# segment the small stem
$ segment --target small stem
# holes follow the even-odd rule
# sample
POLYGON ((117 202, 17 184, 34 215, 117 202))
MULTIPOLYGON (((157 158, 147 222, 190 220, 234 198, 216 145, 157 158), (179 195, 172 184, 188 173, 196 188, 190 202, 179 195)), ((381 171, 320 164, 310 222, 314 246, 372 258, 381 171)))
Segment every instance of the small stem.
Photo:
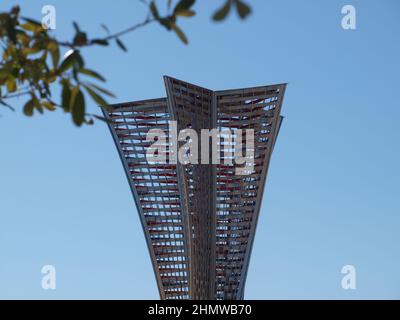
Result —
MULTIPOLYGON (((142 22, 134 25, 130 27, 113 34, 106 36, 108 37, 100 38, 100 40, 109 40, 117 38, 126 34, 134 31, 151 23, 155 21, 155 19, 152 19, 148 17, 147 19, 142 22)), ((68 42, 59 42, 59 45, 73 48, 76 46, 72 43, 68 42)), ((89 41, 87 44, 82 46, 82 47, 94 45, 89 41)))
POLYGON ((105 37, 104 40, 109 40, 117 38, 128 33, 132 32, 141 27, 143 27, 155 21, 156 20, 152 19, 147 18, 146 20, 141 23, 139 23, 126 29, 109 36, 105 37))
POLYGON ((2 98, 2 99, 6 99, 13 98, 21 96, 28 94, 30 94, 30 91, 22 91, 24 92, 20 92, 13 94, 8 94, 3 97, 2 98))

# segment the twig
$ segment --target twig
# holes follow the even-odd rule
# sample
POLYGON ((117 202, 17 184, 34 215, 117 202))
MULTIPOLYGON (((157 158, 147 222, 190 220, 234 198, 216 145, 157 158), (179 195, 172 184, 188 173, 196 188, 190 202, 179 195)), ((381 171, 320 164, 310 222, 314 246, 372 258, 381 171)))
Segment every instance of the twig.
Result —
POLYGON ((126 29, 109 36, 105 37, 104 40, 109 40, 117 38, 130 32, 132 32, 139 28, 143 27, 155 21, 155 19, 153 19, 147 18, 146 20, 142 22, 130 27, 126 29))
MULTIPOLYGON (((147 17, 143 22, 139 23, 120 31, 113 34, 107 36, 103 38, 99 38, 99 40, 106 40, 104 41, 115 39, 126 34, 134 31, 151 23, 157 20, 147 17)), ((59 42, 59 45, 64 46, 70 47, 74 47, 75 46, 73 43, 69 42, 59 42)), ((96 44, 89 41, 87 44, 83 45, 83 47, 86 46, 90 46, 94 44, 96 44)))
POLYGON ((2 98, 2 99, 6 99, 18 97, 23 95, 30 94, 30 91, 22 91, 24 92, 20 92, 13 94, 8 94, 3 97, 2 98))

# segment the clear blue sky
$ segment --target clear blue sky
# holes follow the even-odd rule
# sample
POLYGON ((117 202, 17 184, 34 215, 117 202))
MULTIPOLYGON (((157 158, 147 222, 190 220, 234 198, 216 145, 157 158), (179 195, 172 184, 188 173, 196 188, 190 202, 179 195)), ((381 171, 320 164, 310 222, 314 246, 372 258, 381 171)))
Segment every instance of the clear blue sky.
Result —
MULTIPOLYGON (((234 88, 288 82, 283 111, 285 118, 273 156, 247 281, 246 299, 310 299, 400 298, 400 150, 400 106, 398 97, 400 66, 400 2, 396 0, 329 0, 249 0, 255 12, 244 24, 233 14, 225 23, 215 24, 210 21, 211 12, 223 1, 199 1, 195 7, 199 15, 181 23, 190 40, 190 46, 185 46, 173 35, 155 24, 123 38, 130 52, 124 53, 116 47, 89 49, 84 52, 89 67, 99 70, 108 78, 107 86, 119 96, 111 103, 165 96, 162 75, 166 74, 214 89, 234 88), (341 28, 341 7, 350 3, 357 8, 357 31, 346 31, 341 28), (355 265, 357 272, 357 290, 341 289, 341 267, 348 264, 355 265)), ((14 113, 1 108, 0 129, 0 298, 34 298, 40 299, 85 298, 158 299, 156 285, 139 220, 121 164, 107 127, 102 123, 78 129, 60 112, 27 118, 19 111, 14 113), (57 271, 57 289, 46 291, 41 288, 41 266, 53 264, 57 271)), ((34 0, 24 1, 2 0, 0 10, 7 10, 15 3, 21 3, 23 14, 41 19, 41 6, 52 3, 57 9, 57 36, 68 39, 73 35, 72 20, 76 21, 92 35, 104 35, 99 25, 105 22, 114 32, 144 18, 144 6, 137 1, 48 1, 34 0)), ((90 111, 98 110, 90 101, 90 111)), ((21 100, 15 102, 15 107, 21 107, 21 100)))

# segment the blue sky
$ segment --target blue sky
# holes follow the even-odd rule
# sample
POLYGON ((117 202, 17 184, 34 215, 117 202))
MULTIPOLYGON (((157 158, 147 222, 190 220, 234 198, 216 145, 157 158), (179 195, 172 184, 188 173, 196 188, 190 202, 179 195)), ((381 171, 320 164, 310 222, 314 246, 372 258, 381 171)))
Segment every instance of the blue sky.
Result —
MULTIPOLYGON (((195 8, 199 15, 181 23, 190 40, 190 46, 184 46, 175 36, 156 25, 147 27, 123 38, 130 52, 124 53, 116 47, 89 49, 84 52, 88 66, 100 71, 108 78, 107 87, 118 96, 111 103, 165 96, 162 75, 166 74, 214 89, 234 88, 288 82, 283 111, 285 119, 273 154, 244 296, 249 299, 400 299, 400 240, 399 167, 400 111, 398 98, 400 66, 400 3, 396 0, 331 1, 313 0, 249 0, 255 12, 245 23, 232 14, 223 24, 211 23, 210 16, 221 1, 199 1, 195 8), (341 7, 346 4, 353 4, 357 11, 357 30, 341 29, 341 7), (343 290, 341 268, 348 263, 356 267, 357 290, 343 290)), ((108 130, 103 123, 77 129, 62 112, 27 118, 19 111, 14 113, 2 108, 0 122, 0 298, 69 299, 158 299, 156 285, 139 220, 122 167, 108 130), (57 272, 57 290, 41 289, 41 267, 47 264, 55 265, 57 272)), ((104 35, 100 25, 105 22, 114 32, 143 19, 145 7, 137 1, 42 1, 38 0, 22 1, 2 0, 0 10, 7 10, 15 3, 21 4, 23 14, 40 19, 42 5, 53 4, 57 10, 57 36, 68 40, 73 35, 72 20, 93 35, 104 35)), ((90 101, 90 111, 97 111, 96 106, 90 101)), ((23 104, 21 99, 13 104, 18 108, 23 104)))

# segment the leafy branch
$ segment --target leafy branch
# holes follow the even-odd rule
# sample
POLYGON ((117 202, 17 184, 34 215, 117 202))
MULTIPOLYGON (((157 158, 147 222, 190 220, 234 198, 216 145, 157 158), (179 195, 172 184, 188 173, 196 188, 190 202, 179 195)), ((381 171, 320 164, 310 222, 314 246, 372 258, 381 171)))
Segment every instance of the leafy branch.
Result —
MULTIPOLYGON (((183 43, 188 44, 188 38, 177 23, 178 19, 194 17, 196 13, 193 9, 196 0, 179 0, 174 6, 172 0, 168 0, 168 12, 161 14, 155 0, 149 2, 142 0, 148 7, 148 12, 145 20, 115 33, 111 33, 106 25, 102 25, 107 35, 103 37, 91 38, 74 22, 75 35, 71 41, 62 41, 55 38, 47 28, 37 21, 20 15, 20 7, 15 5, 9 12, 0 12, 0 45, 2 49, 2 59, 0 63, 0 104, 14 111, 9 101, 18 97, 27 96, 28 100, 24 103, 23 112, 26 116, 32 116, 35 112, 40 113, 61 109, 66 113, 70 113, 75 125, 92 124, 95 118, 105 120, 100 116, 86 112, 86 100, 89 96, 95 103, 101 106, 107 106, 106 97, 116 97, 112 93, 98 84, 107 81, 100 73, 87 67, 81 51, 86 47, 93 46, 109 46, 112 41, 124 52, 127 48, 120 38, 150 24, 156 22, 167 30, 175 33, 183 43), (55 84, 61 87, 61 96, 58 103, 53 99, 52 94, 55 84), (61 60, 60 51, 62 47, 70 49, 61 60)), ((225 0, 224 5, 213 14, 213 21, 223 21, 228 15, 232 7, 236 7, 239 17, 245 19, 250 13, 250 7, 241 0, 225 0)))

